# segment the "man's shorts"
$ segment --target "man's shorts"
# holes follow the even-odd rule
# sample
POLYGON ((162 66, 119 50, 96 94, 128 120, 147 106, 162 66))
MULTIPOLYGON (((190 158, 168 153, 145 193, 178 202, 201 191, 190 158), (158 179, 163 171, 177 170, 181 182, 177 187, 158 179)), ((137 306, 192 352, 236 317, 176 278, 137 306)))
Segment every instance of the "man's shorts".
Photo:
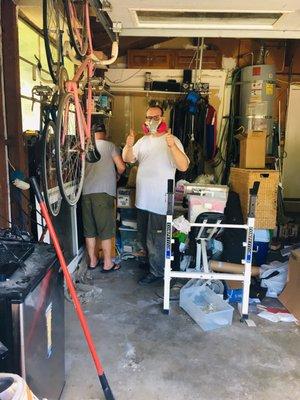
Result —
POLYGON ((82 196, 82 208, 83 224, 84 236, 88 238, 98 237, 102 240, 110 239, 115 236, 116 225, 115 210, 114 205, 115 201, 114 197, 109 195, 105 193, 95 193, 91 194, 87 194, 82 196))

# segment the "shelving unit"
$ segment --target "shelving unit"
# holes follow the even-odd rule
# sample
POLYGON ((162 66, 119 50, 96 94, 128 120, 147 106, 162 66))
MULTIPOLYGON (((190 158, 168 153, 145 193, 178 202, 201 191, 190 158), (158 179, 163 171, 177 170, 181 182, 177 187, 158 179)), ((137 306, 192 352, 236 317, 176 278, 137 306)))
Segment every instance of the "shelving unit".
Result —
POLYGON ((120 94, 124 94, 128 93, 135 94, 140 94, 142 93, 147 95, 148 96, 152 94, 177 95, 179 96, 182 95, 186 94, 186 92, 181 92, 161 91, 147 91, 141 88, 134 88, 130 87, 130 88, 123 89, 122 87, 122 90, 113 88, 111 90, 115 95, 120 94))

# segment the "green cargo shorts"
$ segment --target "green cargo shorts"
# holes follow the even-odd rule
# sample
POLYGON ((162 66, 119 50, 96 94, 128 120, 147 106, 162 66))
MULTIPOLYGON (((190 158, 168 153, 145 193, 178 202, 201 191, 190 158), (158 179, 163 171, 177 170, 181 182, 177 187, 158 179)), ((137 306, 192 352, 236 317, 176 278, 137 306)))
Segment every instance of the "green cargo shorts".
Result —
POLYGON ((115 210, 114 204, 115 200, 114 197, 109 195, 105 193, 94 193, 92 194, 87 194, 82 196, 82 208, 83 224, 84 236, 88 238, 94 237, 98 237, 102 240, 110 239, 115 236, 116 225, 115 210))

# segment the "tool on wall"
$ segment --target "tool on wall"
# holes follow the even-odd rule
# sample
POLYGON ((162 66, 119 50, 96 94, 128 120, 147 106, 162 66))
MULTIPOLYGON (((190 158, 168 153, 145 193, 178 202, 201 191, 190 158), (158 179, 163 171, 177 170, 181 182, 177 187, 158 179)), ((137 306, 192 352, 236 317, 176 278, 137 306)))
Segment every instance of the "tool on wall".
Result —
POLYGON ((103 390, 104 395, 106 400, 115 400, 104 372, 104 370, 96 350, 95 345, 78 297, 70 274, 59 242, 53 225, 47 208, 37 183, 35 177, 31 177, 30 181, 43 216, 46 221, 52 242, 54 247, 68 287, 74 306, 77 315, 84 333, 89 350, 96 368, 97 373, 103 390))

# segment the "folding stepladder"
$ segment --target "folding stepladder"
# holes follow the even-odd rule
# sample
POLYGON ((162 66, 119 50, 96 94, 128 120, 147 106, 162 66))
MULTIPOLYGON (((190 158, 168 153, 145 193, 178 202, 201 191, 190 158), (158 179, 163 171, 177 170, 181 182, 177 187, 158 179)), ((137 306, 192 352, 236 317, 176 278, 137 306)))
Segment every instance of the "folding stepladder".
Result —
MULTIPOLYGON (((259 186, 259 182, 254 182, 253 188, 250 191, 249 210, 247 220, 247 224, 228 224, 217 221, 217 223, 209 223, 205 220, 200 223, 191 223, 190 227, 208 228, 212 228, 212 230, 224 228, 237 229, 246 229, 246 241, 242 244, 245 248, 245 259, 241 262, 245 265, 243 274, 223 273, 210 271, 207 263, 202 264, 202 268, 198 269, 189 269, 185 271, 173 271, 171 267, 171 263, 173 259, 172 252, 172 243, 175 241, 172 239, 174 200, 174 180, 168 180, 167 204, 166 227, 165 252, 164 287, 164 296, 163 309, 164 313, 169 314, 170 306, 170 282, 172 278, 197 279, 211 280, 213 279, 243 281, 243 294, 242 305, 240 311, 243 320, 248 318, 249 298, 251 278, 252 257, 254 236, 255 214, 255 208, 259 186)), ((206 247, 203 255, 203 244, 202 247, 202 261, 204 255, 206 258, 206 247)))

